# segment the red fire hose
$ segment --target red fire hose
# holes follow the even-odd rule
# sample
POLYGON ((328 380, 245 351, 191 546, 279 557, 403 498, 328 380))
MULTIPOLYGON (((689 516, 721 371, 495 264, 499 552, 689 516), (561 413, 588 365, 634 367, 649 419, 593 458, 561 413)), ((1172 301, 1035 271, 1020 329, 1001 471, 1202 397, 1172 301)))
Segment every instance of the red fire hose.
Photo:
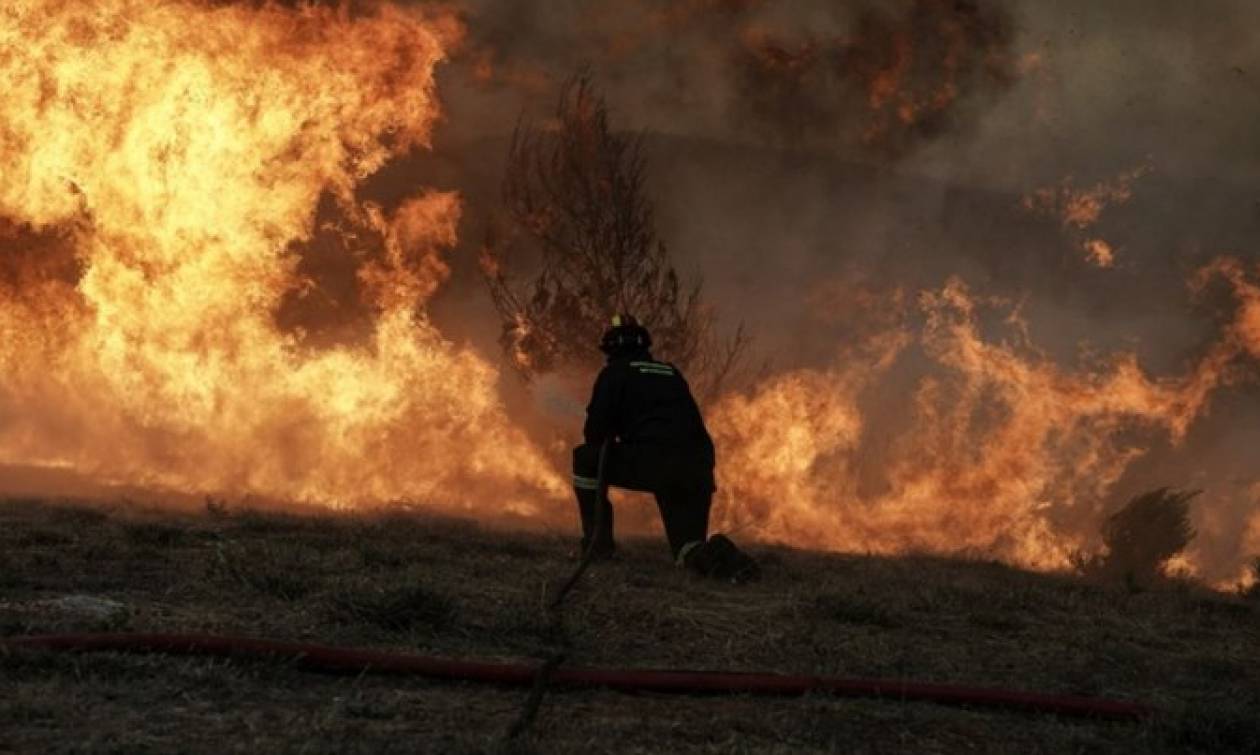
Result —
MULTIPOLYGON (((796 696, 812 693, 849 697, 872 697, 1017 710, 1080 717, 1121 720, 1141 719, 1153 715, 1157 710, 1141 703, 1006 690, 891 680, 849 679, 821 676, 669 670, 633 670, 560 667, 551 671, 548 684, 569 687, 596 687, 628 692, 637 691, 686 694, 742 694, 796 696)), ((21 649, 64 651, 116 651, 245 658, 277 658, 290 660, 300 669, 330 673, 373 673, 415 675, 439 679, 526 686, 534 685, 539 667, 523 664, 476 662, 376 651, 228 636, 166 634, 77 634, 0 638, 0 653, 21 649)))

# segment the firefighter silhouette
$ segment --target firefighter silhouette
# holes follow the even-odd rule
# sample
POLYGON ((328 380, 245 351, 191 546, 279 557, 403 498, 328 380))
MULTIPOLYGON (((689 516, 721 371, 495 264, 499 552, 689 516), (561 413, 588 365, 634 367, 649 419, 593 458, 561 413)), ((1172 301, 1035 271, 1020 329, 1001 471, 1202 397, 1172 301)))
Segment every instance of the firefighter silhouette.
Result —
POLYGON ((672 554, 678 564, 703 575, 742 583, 760 575, 755 562, 723 535, 707 536, 714 483, 715 450, 701 413, 680 370, 675 365, 652 358, 650 333, 630 315, 617 315, 599 343, 608 360, 595 382, 583 430, 584 443, 573 450, 573 483, 581 515, 583 553, 591 547, 596 558, 609 558, 615 553, 612 506, 599 494, 600 449, 608 442, 604 467, 606 484, 654 494, 672 554))

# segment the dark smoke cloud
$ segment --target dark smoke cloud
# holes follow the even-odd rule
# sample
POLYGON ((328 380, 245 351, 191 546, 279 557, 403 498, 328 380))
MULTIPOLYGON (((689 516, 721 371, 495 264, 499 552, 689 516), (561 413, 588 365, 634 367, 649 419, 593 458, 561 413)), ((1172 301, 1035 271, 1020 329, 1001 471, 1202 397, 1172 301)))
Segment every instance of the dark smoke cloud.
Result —
MULTIPOLYGON (((930 110, 907 131, 892 132, 890 155, 913 158, 906 168, 955 183, 980 184, 1018 192, 1057 181, 1070 171, 1088 182, 1124 171, 1149 159, 1163 172, 1246 183, 1260 175, 1260 145, 1251 127, 1260 117, 1260 38, 1251 32, 1260 24, 1260 5, 1248 0, 1222 0, 1206 5, 1169 0, 958 2, 915 0, 846 3, 772 0, 635 0, 611 5, 570 0, 533 4, 496 0, 465 0, 460 6, 469 28, 469 42, 445 76, 443 91, 464 140, 509 131, 521 111, 546 114, 557 83, 585 62, 591 64, 625 127, 748 144, 823 150, 853 159, 869 159, 861 134, 873 124, 860 68, 879 70, 896 38, 910 38, 915 55, 903 92, 919 95, 950 79, 951 64, 958 98, 940 113, 930 110), (750 66, 750 41, 782 60, 778 78, 750 66), (944 65, 954 48, 965 53, 944 65)), ((889 98, 882 109, 892 114, 897 98, 889 98)))
POLYGON ((853 17, 846 30, 823 37, 813 30, 787 31, 754 23, 744 28, 742 48, 735 53, 737 108, 747 113, 754 124, 782 143, 823 145, 860 145, 892 157, 906 153, 913 145, 956 127, 974 98, 987 98, 1005 91, 1017 78, 1018 62, 1011 51, 1012 21, 1004 9, 979 3, 944 0, 916 0, 904 9, 847 8, 842 16, 853 17))
MULTIPOLYGON (((536 7, 490 0, 470 0, 465 9, 470 38, 455 58, 469 89, 480 92, 482 112, 495 110, 492 101, 516 98, 524 109, 543 110, 557 83, 582 65, 592 65, 615 103, 628 110, 631 124, 670 133, 700 132, 745 141, 872 153, 879 157, 900 157, 916 145, 969 121, 974 110, 1008 88, 1018 75, 1018 61, 1012 49, 1013 21, 1000 5, 972 0, 907 0, 891 3, 785 3, 766 0, 694 0, 678 3, 646 0, 601 7, 569 0, 536 7)), ((457 111, 468 103, 452 92, 457 111)))

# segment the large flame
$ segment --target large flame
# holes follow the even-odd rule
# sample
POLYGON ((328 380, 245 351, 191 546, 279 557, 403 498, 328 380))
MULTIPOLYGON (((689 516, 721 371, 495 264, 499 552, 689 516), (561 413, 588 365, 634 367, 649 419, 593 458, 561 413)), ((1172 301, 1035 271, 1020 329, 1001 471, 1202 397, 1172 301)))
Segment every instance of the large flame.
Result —
POLYGON ((408 498, 470 503, 491 490, 524 508, 560 490, 558 478, 507 421, 497 400, 495 371, 475 355, 443 341, 417 308, 447 274, 438 252, 453 242, 460 204, 454 195, 424 191, 391 212, 355 200, 356 185, 393 157, 426 143, 437 112, 432 73, 457 29, 448 22, 385 4, 363 14, 317 6, 215 5, 185 0, 108 0, 90 3, 32 0, 9 5, 0 15, 0 72, 7 85, 0 118, 0 212, 16 230, 15 255, 38 244, 73 255, 73 276, 25 276, 0 292, 0 461, 65 464, 111 480, 334 502, 408 498), (377 315, 367 344, 310 352, 276 326, 275 313, 284 295, 299 285, 291 245, 310 239, 320 196, 331 195, 359 228, 380 238, 382 254, 358 273, 377 315))
POLYGON ((834 549, 883 552, 971 552, 1039 568, 1063 568, 1099 519, 1105 496, 1131 462, 1149 447, 1126 437, 1126 431, 1158 430, 1177 444, 1207 407, 1212 392, 1231 377, 1231 366, 1241 354, 1260 355, 1260 290, 1239 263, 1225 258, 1202 270, 1195 286, 1223 277, 1232 286, 1239 305, 1224 335, 1180 378, 1151 378, 1131 354, 1120 354, 1080 372, 1068 372, 1030 347, 985 341, 978 322, 983 303, 957 279, 919 299, 925 323, 917 342, 937 368, 905 398, 913 405, 913 421, 902 437, 888 439, 889 428, 871 427, 862 409, 862 392, 878 382, 912 338, 902 327, 874 337, 865 352, 845 353, 832 369, 795 371, 775 376, 746 397, 729 397, 715 412, 714 427, 721 450, 722 515, 727 525, 796 544, 834 549), (883 485, 872 494, 860 486, 860 467, 874 464, 882 470, 883 485))

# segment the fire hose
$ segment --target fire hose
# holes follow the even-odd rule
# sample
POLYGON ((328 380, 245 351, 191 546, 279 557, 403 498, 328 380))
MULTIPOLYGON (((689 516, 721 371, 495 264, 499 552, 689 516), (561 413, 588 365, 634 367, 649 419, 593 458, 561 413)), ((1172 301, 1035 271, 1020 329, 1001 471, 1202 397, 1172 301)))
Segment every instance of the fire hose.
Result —
MULTIPOLYGON (((1156 708, 1134 702, 969 686, 876 679, 848 679, 828 676, 676 670, 653 670, 558 667, 551 671, 548 684, 567 688, 601 688, 619 691, 683 694, 740 694, 774 696, 829 695, 841 697, 869 697, 1010 710, 1112 720, 1136 720, 1155 715, 1156 708)), ((27 650, 80 652, 97 651, 159 653, 185 656, 285 660, 297 669, 334 674, 361 674, 414 675, 438 680, 478 682, 514 686, 536 685, 539 666, 521 663, 497 663, 449 659, 409 654, 242 637, 190 634, 72 634, 0 638, 0 653, 27 650)))
POLYGON ((548 633, 560 650, 550 654, 536 671, 531 691, 524 702, 520 713, 508 729, 507 738, 513 739, 521 735, 530 727, 537 716, 543 698, 556 670, 566 659, 572 647, 572 642, 564 626, 561 610, 565 599, 594 559, 604 524, 611 512, 611 505, 607 498, 607 466, 612 444, 612 437, 606 437, 601 444, 597 463, 595 508, 590 536, 580 557, 579 562, 570 576, 556 591, 554 596, 547 605, 548 623, 548 633))
POLYGON ((890 697, 903 700, 1014 709, 1050 714, 1117 719, 1138 719, 1154 714, 1154 709, 1140 703, 953 685, 916 683, 897 680, 846 679, 816 676, 789 676, 774 674, 689 671, 640 671, 561 668, 571 647, 561 612, 563 602, 592 561, 599 536, 610 505, 607 499, 607 468, 612 440, 604 439, 598 456, 596 505, 591 536, 575 570, 548 604, 549 630, 564 650, 553 654, 516 683, 533 685, 519 716, 509 729, 508 738, 515 738, 528 729, 536 717, 547 686, 594 686, 629 691, 669 692, 686 694, 733 693, 772 695, 802 695, 816 692, 847 697, 890 697))
POLYGON ((741 694, 775 696, 824 694, 841 697, 870 697, 1115 720, 1136 720, 1155 715, 1156 708, 1135 702, 980 687, 880 679, 849 679, 829 676, 681 670, 650 670, 561 667, 571 644, 559 613, 564 600, 592 561, 608 503, 606 497, 609 444, 606 440, 599 452, 594 536, 590 538, 575 570, 548 604, 550 630, 562 649, 538 664, 482 662, 244 637, 191 634, 77 634, 0 638, 0 654, 16 650, 132 652, 214 657, 288 660, 295 668, 325 673, 414 675, 434 679, 532 687, 521 714, 507 734, 515 738, 532 724, 547 687, 600 688, 619 691, 685 694, 741 694))

